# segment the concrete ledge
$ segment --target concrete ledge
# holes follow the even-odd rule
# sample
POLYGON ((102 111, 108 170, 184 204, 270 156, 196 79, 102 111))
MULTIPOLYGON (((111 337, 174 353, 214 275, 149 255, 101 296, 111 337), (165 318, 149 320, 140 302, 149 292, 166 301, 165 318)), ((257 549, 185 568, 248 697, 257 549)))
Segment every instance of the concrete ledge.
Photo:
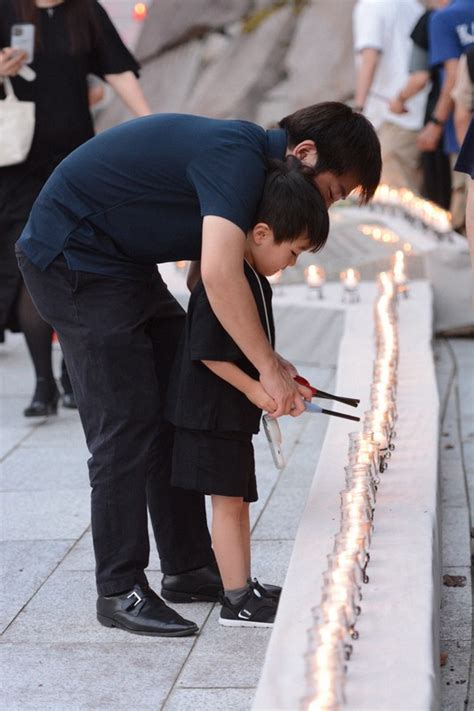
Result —
MULTIPOLYGON (((409 299, 400 301, 399 314, 400 352, 396 449, 379 489, 369 568, 370 583, 363 590, 362 613, 357 627, 360 635, 349 663, 346 690, 347 708, 379 711, 435 709, 438 703, 439 633, 439 563, 437 458, 438 454, 438 399, 431 348, 432 320, 432 294, 428 282, 414 282, 409 299)), ((347 463, 348 433, 355 429, 353 424, 331 419, 306 508, 300 524, 275 624, 254 703, 254 709, 298 709, 306 688, 304 655, 307 648, 307 631, 312 623, 311 608, 319 603, 327 555, 331 552, 335 533, 339 530, 339 492, 344 486, 344 467, 347 463)), ((367 409, 374 354, 372 309, 376 291, 373 286, 373 298, 350 306, 339 351, 337 393, 361 397, 361 411, 367 409)))

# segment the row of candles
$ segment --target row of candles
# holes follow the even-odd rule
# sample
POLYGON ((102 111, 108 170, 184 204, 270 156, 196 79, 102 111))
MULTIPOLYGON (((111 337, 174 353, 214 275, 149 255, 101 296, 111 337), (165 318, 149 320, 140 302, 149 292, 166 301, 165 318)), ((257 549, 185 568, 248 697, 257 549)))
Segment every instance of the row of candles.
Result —
POLYGON ((374 309, 376 351, 370 395, 370 409, 364 413, 362 432, 349 433, 348 463, 345 469, 345 487, 340 494, 341 519, 339 531, 335 537, 333 550, 328 556, 328 566, 324 574, 321 602, 313 611, 313 624, 308 633, 308 645, 306 659, 306 695, 302 703, 306 711, 338 711, 345 703, 344 691, 348 662, 351 656, 354 640, 358 639, 357 622, 361 611, 362 587, 369 582, 367 568, 370 558, 369 551, 377 493, 391 454, 395 437, 398 348, 397 295, 403 292, 403 285, 397 285, 394 271, 380 273, 377 282, 378 294, 374 309))
MULTIPOLYGON (((365 223, 358 226, 359 231, 366 236, 370 237, 373 241, 386 244, 397 244, 401 242, 401 238, 397 233, 390 229, 382 227, 378 224, 369 224, 365 223)), ((412 244, 407 241, 402 243, 400 247, 407 255, 412 253, 413 249, 412 244)))
MULTIPOLYGON (((340 272, 339 276, 342 287, 342 300, 350 303, 360 301, 360 283, 361 277, 359 271, 351 267, 340 272)), ((320 299, 324 298, 323 288, 326 282, 326 272, 322 266, 315 264, 310 264, 304 271, 305 280, 308 287, 308 294, 320 299)), ((403 291, 406 297, 408 294, 407 278, 405 272, 405 254, 411 253, 411 245, 407 244, 402 250, 397 250, 391 258, 392 267, 394 274, 395 282, 399 291, 403 291)), ((279 270, 268 278, 273 287, 281 287, 281 282, 283 271, 279 270)), ((187 269, 189 262, 185 260, 175 262, 176 269, 183 272, 187 269)))
POLYGON ((384 184, 380 184, 367 208, 374 210, 391 213, 392 215, 401 216, 431 231, 440 238, 447 237, 453 232, 451 214, 436 204, 417 195, 407 188, 394 188, 384 184))
MULTIPOLYGON (((356 302, 360 300, 360 295, 359 290, 361 277, 359 271, 353 268, 349 268, 340 272, 339 276, 343 290, 342 301, 356 302)), ((399 293, 403 292, 406 297, 408 294, 408 279, 406 274, 405 261, 405 256, 411 250, 397 250, 392 256, 391 261, 394 281, 399 293)), ((323 299, 323 287, 326 281, 326 274, 324 268, 319 265, 311 264, 304 270, 305 278, 310 294, 316 295, 319 299, 323 299)), ((275 282, 275 274, 272 278, 274 283, 278 283, 279 279, 275 282)))

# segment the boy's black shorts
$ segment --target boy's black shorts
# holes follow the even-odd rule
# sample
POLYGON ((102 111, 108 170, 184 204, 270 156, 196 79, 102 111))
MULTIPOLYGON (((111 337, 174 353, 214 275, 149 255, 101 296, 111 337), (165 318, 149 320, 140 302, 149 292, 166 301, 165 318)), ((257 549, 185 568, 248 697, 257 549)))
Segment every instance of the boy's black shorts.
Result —
POLYGON ((247 502, 255 502, 258 498, 255 473, 254 452, 251 433, 203 431, 176 428, 172 467, 172 485, 201 492, 207 494, 241 497, 247 502))

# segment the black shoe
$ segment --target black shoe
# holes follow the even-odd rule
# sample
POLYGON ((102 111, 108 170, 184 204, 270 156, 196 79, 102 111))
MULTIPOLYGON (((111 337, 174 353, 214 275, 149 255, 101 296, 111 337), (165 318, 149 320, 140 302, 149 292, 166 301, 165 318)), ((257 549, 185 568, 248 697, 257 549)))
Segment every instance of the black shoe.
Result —
POLYGON ((173 637, 193 635, 198 632, 198 626, 193 622, 185 619, 165 604, 151 588, 136 584, 131 591, 117 596, 99 596, 97 600, 97 620, 106 627, 115 627, 132 633, 153 636, 173 637))
POLYGON ((218 602, 224 591, 221 578, 217 568, 211 564, 197 569, 177 574, 165 574, 162 579, 161 595, 166 600, 177 603, 202 602, 218 602))
POLYGON ((25 409, 23 413, 25 417, 35 417, 56 415, 59 397, 59 391, 54 381, 50 382, 46 381, 42 378, 38 378, 36 388, 32 400, 29 406, 25 409))
MULTIPOLYGON (((161 595, 164 599, 176 603, 205 602, 219 602, 224 591, 220 574, 215 566, 210 565, 175 575, 165 574, 162 579, 161 595)), ((281 595, 282 587, 268 584, 261 584, 255 579, 253 581, 264 595, 271 597, 278 601, 281 595)))
POLYGON ((64 408, 71 409, 77 409, 77 406, 75 398, 73 393, 71 392, 64 392, 62 398, 62 404, 64 408))
POLYGON ((251 627, 269 627, 273 626, 279 602, 267 594, 261 594, 262 587, 255 579, 249 583, 249 590, 245 598, 238 605, 233 605, 227 597, 221 596, 222 607, 219 619, 219 624, 224 626, 251 627))
POLYGON ((251 581, 255 587, 262 595, 267 596, 272 598, 278 602, 280 598, 282 590, 283 589, 279 586, 264 583, 262 584, 255 578, 251 581))

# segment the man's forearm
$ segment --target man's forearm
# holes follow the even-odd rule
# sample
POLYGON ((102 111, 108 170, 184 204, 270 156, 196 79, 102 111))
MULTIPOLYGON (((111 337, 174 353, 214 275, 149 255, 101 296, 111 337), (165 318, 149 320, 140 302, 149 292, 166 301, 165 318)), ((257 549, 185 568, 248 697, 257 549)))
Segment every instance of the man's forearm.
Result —
POLYGON ((277 362, 269 340, 263 329, 252 292, 245 276, 243 264, 245 241, 245 235, 233 224, 221 218, 211 216, 204 218, 201 266, 201 275, 208 299, 212 309, 219 321, 245 355, 260 373, 277 366, 277 362))
POLYGON ((441 122, 445 122, 449 117, 454 107, 454 103, 451 94, 455 83, 458 60, 448 60, 444 65, 445 75, 440 94, 432 113, 432 117, 441 122))
POLYGON ((253 295, 242 269, 239 275, 234 273, 233 278, 226 277, 225 273, 215 274, 210 278, 203 278, 207 294, 211 307, 219 321, 245 355, 254 365, 260 373, 270 366, 275 357, 273 350, 262 327, 253 295))
POLYGON ((404 103, 421 91, 427 84, 429 80, 429 72, 421 70, 410 74, 410 75, 404 88, 398 93, 398 98, 404 103))
POLYGON ((370 48, 364 48, 360 54, 360 62, 357 73, 356 88, 354 100, 355 107, 362 109, 366 102, 367 96, 371 87, 380 56, 380 52, 376 49, 370 48))
POLYGON ((261 324, 254 297, 244 273, 243 261, 245 250, 245 235, 241 229, 227 219, 216 216, 204 216, 203 223, 201 262, 201 276, 212 309, 221 324, 260 374, 260 382, 266 395, 270 396, 274 402, 270 409, 275 418, 287 413, 297 417, 304 410, 303 397, 291 376, 281 364, 275 355, 267 336, 261 324))

